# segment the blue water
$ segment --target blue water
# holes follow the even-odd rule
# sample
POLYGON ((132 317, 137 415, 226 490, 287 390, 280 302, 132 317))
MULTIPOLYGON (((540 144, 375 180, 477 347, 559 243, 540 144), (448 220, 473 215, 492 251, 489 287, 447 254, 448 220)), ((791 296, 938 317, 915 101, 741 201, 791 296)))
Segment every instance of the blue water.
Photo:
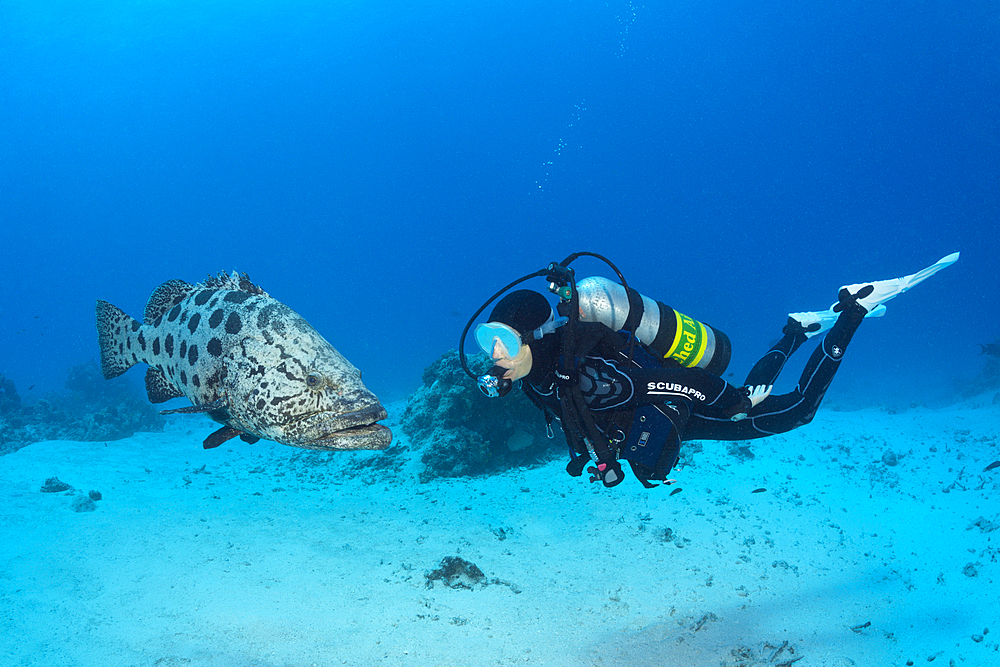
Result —
MULTIPOLYGON (((977 345, 1000 337, 997 305, 1000 203, 1000 19, 994 2, 648 2, 317 2, 313 1, 37 2, 0 2, 0 368, 29 400, 62 385, 68 367, 98 356, 92 308, 99 297, 138 317, 152 288, 170 278, 197 281, 210 273, 238 268, 308 319, 364 373, 365 383, 385 400, 400 399, 418 386, 422 369, 452 346, 478 304, 506 282, 580 249, 607 254, 639 290, 726 331, 733 340, 735 382, 778 333, 787 312, 826 308, 840 285, 911 273, 958 249, 961 262, 894 302, 885 318, 861 327, 829 398, 845 404, 939 400, 955 395, 983 366, 977 345)), ((579 260, 581 275, 601 270, 599 263, 579 260)))

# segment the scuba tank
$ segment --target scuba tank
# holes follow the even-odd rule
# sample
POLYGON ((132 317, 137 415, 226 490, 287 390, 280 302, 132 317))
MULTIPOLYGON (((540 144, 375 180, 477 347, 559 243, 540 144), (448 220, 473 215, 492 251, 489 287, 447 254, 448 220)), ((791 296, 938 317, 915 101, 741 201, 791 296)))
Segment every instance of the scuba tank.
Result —
POLYGON ((579 299, 579 316, 581 321, 603 323, 615 332, 624 329, 634 332, 638 340, 663 359, 671 359, 682 366, 701 368, 714 375, 721 376, 728 366, 731 356, 731 342, 724 332, 672 309, 668 306, 603 277, 588 277, 576 283, 579 299))

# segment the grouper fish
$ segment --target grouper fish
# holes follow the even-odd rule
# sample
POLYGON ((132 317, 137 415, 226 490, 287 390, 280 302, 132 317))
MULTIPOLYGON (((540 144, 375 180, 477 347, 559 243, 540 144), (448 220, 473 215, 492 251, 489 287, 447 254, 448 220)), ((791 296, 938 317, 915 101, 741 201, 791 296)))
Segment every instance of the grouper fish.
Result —
POLYGON ((246 273, 221 274, 194 285, 175 279, 156 287, 147 303, 141 323, 110 303, 97 300, 96 315, 102 370, 107 380, 120 375, 139 362, 148 364, 145 381, 149 401, 156 403, 185 396, 193 405, 163 413, 204 413, 224 426, 204 440, 206 450, 237 436, 250 444, 262 438, 293 446, 318 450, 384 449, 391 443, 391 430, 375 422, 387 418, 386 410, 361 381, 360 372, 303 318, 250 281, 246 273))
POLYGON ((981 350, 980 355, 984 354, 989 356, 993 356, 1000 357, 1000 343, 991 343, 986 345, 982 344, 979 344, 981 350))

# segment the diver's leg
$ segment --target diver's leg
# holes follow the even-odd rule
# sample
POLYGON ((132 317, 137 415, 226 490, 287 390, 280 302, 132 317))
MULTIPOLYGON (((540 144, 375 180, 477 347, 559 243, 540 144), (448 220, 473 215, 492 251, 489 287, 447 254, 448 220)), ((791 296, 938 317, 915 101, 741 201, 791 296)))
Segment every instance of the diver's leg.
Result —
POLYGON ((800 402, 783 411, 780 415, 776 414, 764 419, 768 426, 781 429, 773 432, 783 432, 805 424, 811 421, 831 382, 841 362, 845 351, 858 327, 868 312, 854 300, 850 298, 841 311, 836 323, 814 351, 806 365, 794 393, 803 397, 800 402))
POLYGON ((807 339, 807 329, 790 316, 788 322, 782 330, 784 335, 754 366, 749 373, 743 386, 773 385, 788 359, 807 339))
POLYGON ((736 422, 727 419, 693 414, 683 430, 683 439, 736 440, 754 439, 792 430, 811 421, 834 377, 846 349, 867 311, 857 303, 857 298, 849 295, 836 322, 810 357, 795 389, 787 394, 769 396, 748 412, 747 418, 736 422))
MULTIPOLYGON (((845 286, 840 289, 837 302, 829 310, 815 313, 793 313, 789 316, 805 328, 807 337, 829 330, 808 361, 795 390, 786 394, 767 397, 749 411, 746 419, 734 422, 723 418, 692 414, 683 430, 683 439, 742 440, 786 432, 810 422, 823 398, 858 327, 865 317, 877 317, 885 312, 885 303, 958 260, 959 255, 956 251, 917 273, 895 279, 845 286), (812 322, 818 322, 820 326, 813 329, 812 322)), ((769 373, 777 374, 784 362, 773 347, 776 358, 768 362, 766 357, 752 370, 747 385, 757 372, 757 377, 766 378, 769 373)))

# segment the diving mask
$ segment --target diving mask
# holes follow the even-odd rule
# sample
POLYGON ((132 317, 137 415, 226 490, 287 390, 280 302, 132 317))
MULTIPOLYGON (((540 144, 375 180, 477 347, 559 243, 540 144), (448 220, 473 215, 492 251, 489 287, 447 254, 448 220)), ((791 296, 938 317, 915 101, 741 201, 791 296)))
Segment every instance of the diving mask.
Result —
POLYGON ((475 330, 475 338, 480 348, 493 359, 498 342, 502 347, 500 354, 509 358, 516 357, 520 351, 522 342, 520 335, 511 326, 497 322, 480 323, 475 330))
MULTIPOLYGON (((500 352, 510 358, 514 358, 520 353, 522 345, 526 343, 518 332, 508 325, 498 322, 479 323, 475 331, 475 338, 480 348, 492 359, 498 342, 503 348, 500 352)), ((553 313, 545 323, 525 336, 529 340, 533 339, 537 340, 554 331, 568 322, 568 317, 555 318, 553 313)))

